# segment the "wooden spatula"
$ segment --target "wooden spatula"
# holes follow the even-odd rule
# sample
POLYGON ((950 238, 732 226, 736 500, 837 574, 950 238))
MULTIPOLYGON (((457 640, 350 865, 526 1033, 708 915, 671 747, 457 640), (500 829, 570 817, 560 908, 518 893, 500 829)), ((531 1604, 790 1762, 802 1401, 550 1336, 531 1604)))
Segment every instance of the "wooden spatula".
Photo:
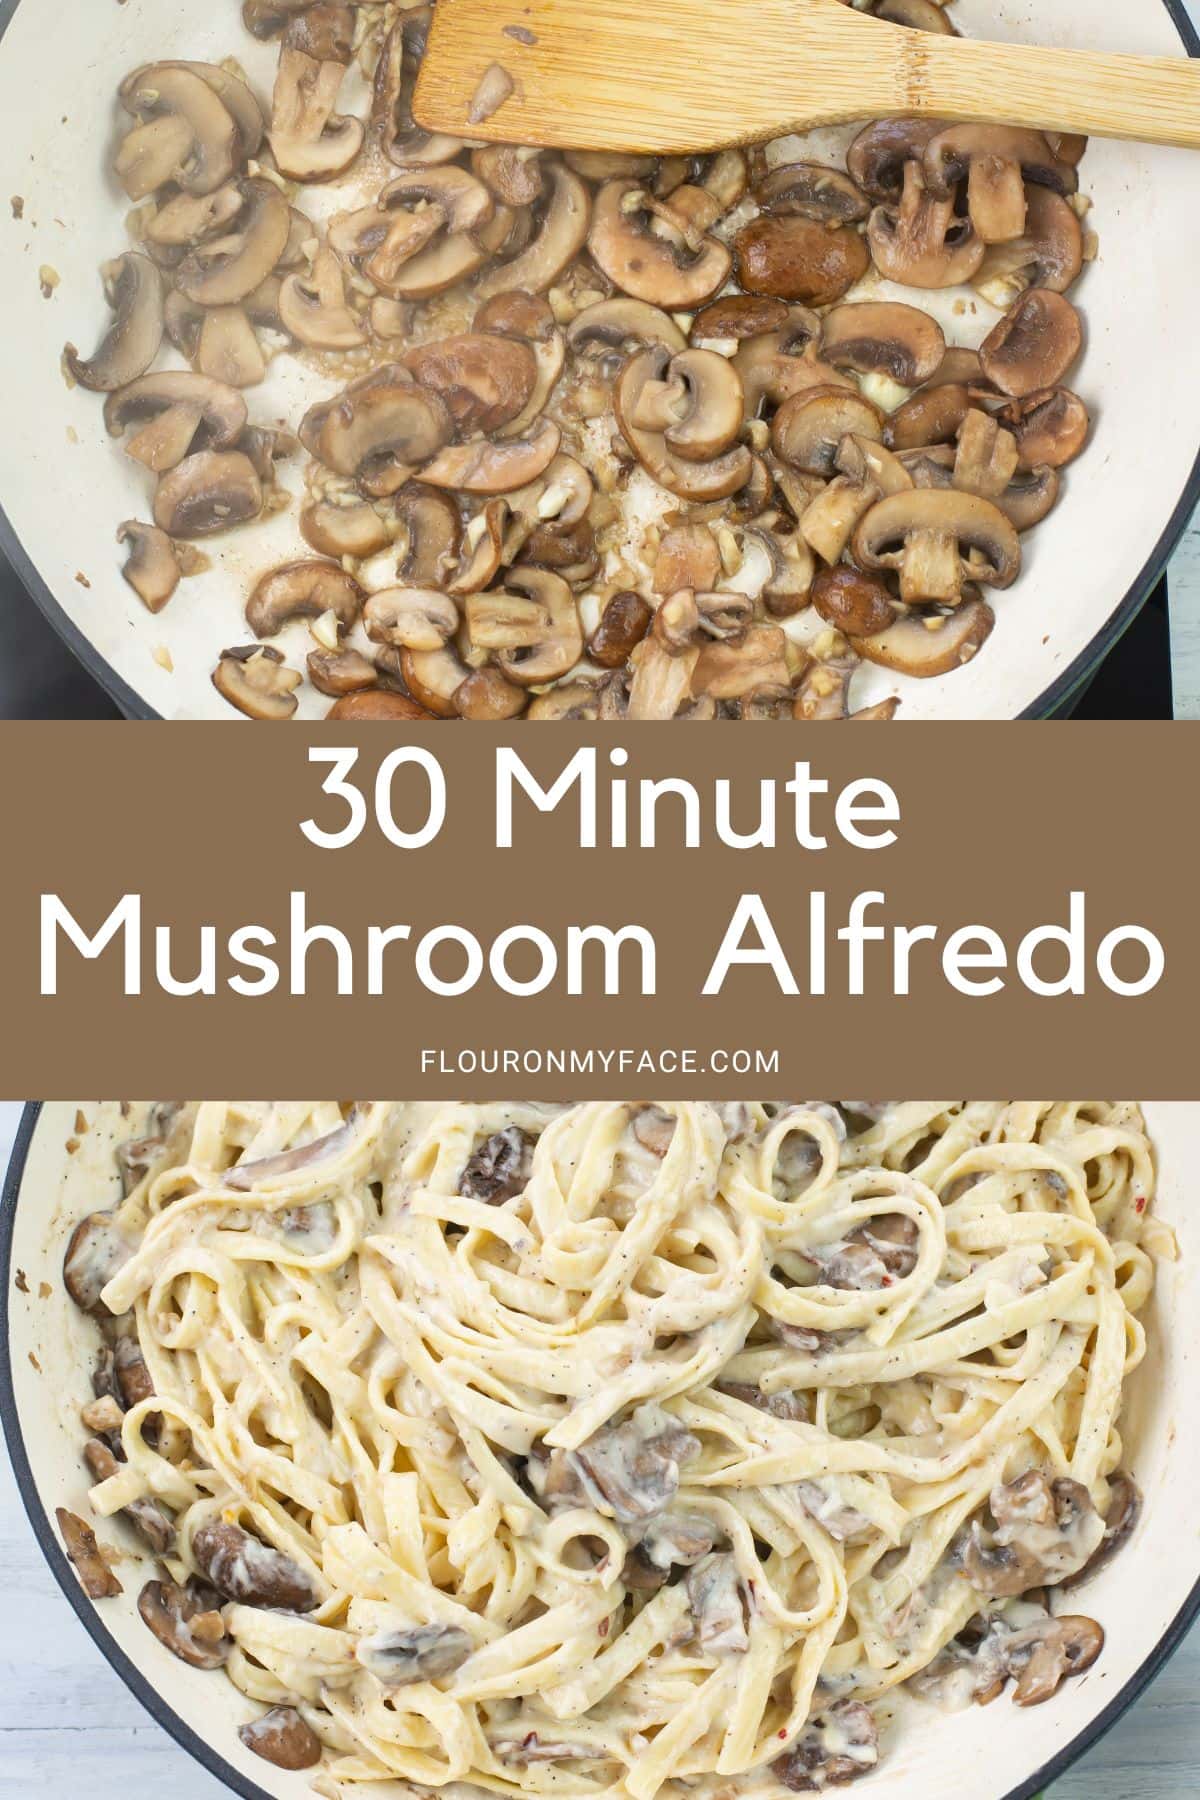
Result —
POLYGON ((499 142, 657 153, 707 150, 827 124, 892 114, 993 122, 1200 147, 1200 62, 988 43, 894 26, 831 0, 439 0, 413 110, 419 125, 431 130, 499 142))

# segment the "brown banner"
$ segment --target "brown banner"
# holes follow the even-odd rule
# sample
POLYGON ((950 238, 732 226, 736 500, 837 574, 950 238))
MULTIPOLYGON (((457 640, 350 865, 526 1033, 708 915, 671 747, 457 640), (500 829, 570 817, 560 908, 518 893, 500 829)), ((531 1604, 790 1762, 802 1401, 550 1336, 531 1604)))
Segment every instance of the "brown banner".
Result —
POLYGON ((1134 1091, 1161 1098, 1195 1097, 1191 1021, 1200 965, 1187 819, 1174 802, 1200 785, 1200 728, 1177 724, 909 726, 870 733, 641 727, 446 732, 317 726, 275 732, 182 725, 56 725, 0 725, 6 772, 0 926, 4 1003, 0 1092, 53 1098, 167 1091, 280 1098, 317 1090, 377 1097, 465 1096, 486 1091, 551 1098, 846 1092, 1134 1091), (513 847, 498 847, 498 800, 509 781, 513 847), (348 771, 309 762, 311 748, 358 752, 348 771), (527 790, 563 791, 539 812, 527 790), (330 775, 352 795, 321 793, 330 775))

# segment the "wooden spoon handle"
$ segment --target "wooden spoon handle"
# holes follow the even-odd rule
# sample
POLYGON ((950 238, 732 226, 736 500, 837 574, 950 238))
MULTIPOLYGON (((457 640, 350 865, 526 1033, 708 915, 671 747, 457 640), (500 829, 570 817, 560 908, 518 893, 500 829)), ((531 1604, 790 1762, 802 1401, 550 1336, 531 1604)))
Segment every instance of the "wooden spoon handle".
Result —
POLYGON ((981 120, 1188 147, 1200 147, 1200 59, 1147 57, 985 43, 908 31, 906 38, 920 40, 901 51, 901 79, 905 95, 901 110, 929 116, 981 120))

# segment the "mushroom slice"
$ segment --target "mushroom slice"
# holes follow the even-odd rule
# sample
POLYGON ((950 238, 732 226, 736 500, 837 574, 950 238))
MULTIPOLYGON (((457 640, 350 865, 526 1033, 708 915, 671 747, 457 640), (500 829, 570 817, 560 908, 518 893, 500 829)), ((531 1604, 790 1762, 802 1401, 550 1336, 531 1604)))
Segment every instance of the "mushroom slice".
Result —
POLYGON ((221 1594, 238 1603, 293 1612, 310 1612, 320 1603, 316 1585, 306 1570, 291 1557, 226 1519, 212 1518, 197 1528, 191 1539, 191 1555, 201 1573, 221 1594))
POLYGON ((243 306, 230 305, 210 308, 204 314, 194 358, 196 372, 237 389, 258 385, 266 378, 267 363, 249 318, 243 306))
POLYGON ((787 1791, 806 1792, 849 1783, 875 1767, 879 1761, 878 1732, 873 1715, 862 1702, 844 1699, 811 1717, 797 1743, 771 1766, 787 1791))
POLYGON ((865 219, 869 211, 869 202, 852 179, 841 170, 817 163, 804 161, 775 167, 757 186, 756 194, 763 211, 784 215, 793 214, 828 224, 850 225, 865 219))
POLYGON ((664 534, 658 546, 653 573, 653 587, 656 592, 663 595, 672 594, 682 589, 707 590, 716 586, 722 574, 722 560, 716 538, 706 524, 688 524, 673 527, 664 534))
POLYGON ((193 151, 194 138, 186 120, 177 115, 167 114, 135 127, 123 138, 114 158, 114 172, 129 198, 137 203, 173 181, 193 151))
POLYGON ((151 1580, 141 1589, 137 1604, 139 1615, 152 1633, 175 1657, 192 1667, 210 1671, 225 1666, 233 1641, 227 1636, 218 1597, 194 1582, 183 1587, 171 1581, 151 1580))
POLYGON ((885 631, 897 617, 897 608, 888 590, 880 580, 848 566, 840 566, 821 570, 812 583, 812 604, 821 618, 828 624, 848 637, 873 636, 885 631))
POLYGON ((1015 437, 988 414, 973 408, 967 412, 960 429, 953 473, 954 486, 960 490, 998 501, 1008 488, 1017 470, 1018 451, 1015 437))
POLYGON ((419 385, 437 392, 448 408, 459 431, 491 433, 509 424, 523 412, 536 384, 537 367, 531 346, 517 338, 479 333, 464 333, 420 345, 407 353, 402 361, 419 385))
POLYGON ((636 348, 664 347, 674 354, 684 350, 687 341, 682 331, 662 308, 627 296, 620 296, 585 307, 568 326, 566 335, 569 347, 577 356, 603 356, 626 355, 636 348))
POLYGON ((1055 1693, 1065 1678, 1082 1673, 1093 1665, 1104 1647, 1105 1635, 1099 1624, 1089 1618, 1072 1614, 1047 1619, 1006 1636, 1001 1645, 1006 1667, 1016 1678, 1013 1699, 1018 1706, 1041 1704, 1055 1693))
POLYGON ((460 623, 458 608, 453 599, 436 590, 398 587, 375 593, 367 600, 363 614, 365 629, 373 640, 419 652, 434 652, 444 647, 457 631, 460 623))
POLYGON ((880 273, 890 280, 915 287, 937 289, 970 282, 982 262, 985 246, 969 219, 958 218, 953 197, 942 199, 926 192, 921 165, 911 160, 904 165, 903 187, 898 205, 879 205, 871 213, 866 230, 871 255, 880 273))
POLYGON ((100 1545, 92 1528, 81 1518, 62 1507, 56 1507, 56 1517, 69 1559, 75 1568, 85 1592, 92 1599, 116 1597, 124 1590, 109 1564, 110 1552, 100 1545))
POLYGON ((309 679, 318 691, 332 698, 337 698, 376 687, 378 673, 374 664, 356 650, 343 648, 335 651, 315 650, 309 653, 307 660, 309 679))
MULTIPOLYGON (((694 462, 673 452, 664 431, 637 425, 636 421, 661 393, 671 358, 664 348, 652 348, 641 351, 627 362, 615 387, 614 408, 619 428, 642 464, 658 483, 683 499, 719 500, 739 491, 749 480, 753 464, 751 453, 743 444, 705 462, 694 462)), ((713 353, 691 352, 694 356, 713 353)))
POLYGON ((460 139, 445 134, 425 132, 415 125, 410 108, 416 72, 423 55, 433 7, 423 5, 408 9, 386 35, 376 68, 372 107, 372 124, 390 161, 404 167, 440 165, 454 160, 465 147, 460 139))
POLYGON ((401 585, 420 587, 442 587, 458 555, 462 529, 458 508, 446 494, 414 483, 401 490, 392 503, 399 525, 400 549, 396 564, 401 585))
POLYGON ((287 622, 297 618, 317 618, 332 610, 341 632, 348 632, 356 622, 363 605, 364 594, 357 581, 336 563, 304 560, 281 565, 258 580, 246 607, 246 619, 257 638, 262 639, 275 636, 287 622))
POLYGON ((245 181, 241 188, 244 204, 238 231, 197 246, 180 266, 175 276, 180 290, 192 301, 203 307, 239 304, 260 287, 273 270, 287 245, 290 228, 290 212, 286 198, 272 183, 259 179, 245 181))
POLYGON ((457 715, 465 719, 486 722, 500 722, 522 715, 530 703, 528 690, 509 682, 499 669, 490 665, 471 672, 454 693, 453 704, 457 715))
POLYGON ((525 440, 496 444, 481 440, 446 448, 420 471, 420 479, 429 485, 474 494, 505 494, 528 485, 547 469, 558 452, 562 435, 558 426, 545 419, 533 434, 525 440))
POLYGON ((858 523, 882 495, 882 491, 873 481, 841 475, 830 481, 805 509, 799 522, 800 531, 805 542, 828 564, 838 563, 858 523))
POLYGON ((1084 244, 1082 222, 1070 203, 1050 188, 1034 187, 1027 190, 1025 223, 1022 234, 1004 243, 989 245, 974 279, 974 286, 987 298, 1002 307, 1010 302, 1014 292, 1029 285, 1064 293, 1078 277, 1083 267, 1084 244))
POLYGON ((409 170, 396 178, 381 191, 377 208, 389 218, 389 237, 364 264, 364 271, 387 292, 407 291, 399 282, 400 268, 442 232, 455 239, 477 231, 496 215, 496 204, 486 184, 469 170, 451 165, 409 170))
POLYGON ((171 539, 157 527, 134 521, 126 521, 117 530, 118 543, 129 544, 130 551, 122 571, 125 579, 151 613, 159 613, 171 598, 181 578, 181 571, 171 539))
POLYGON ((856 563, 865 570, 900 569, 900 595, 903 601, 958 601, 965 579, 1006 589, 1021 569, 1021 553, 1015 529, 993 503, 976 495, 937 490, 915 489, 886 497, 870 510, 854 532, 853 553, 856 563))
POLYGON ((745 338, 737 346, 733 361, 744 386, 746 420, 756 419, 764 403, 777 407, 794 396, 818 388, 842 388, 857 393, 855 381, 820 358, 819 343, 822 327, 819 316, 806 307, 793 306, 787 310, 786 322, 779 329, 745 338))
POLYGON ((623 177, 604 183, 597 196, 587 242, 593 258, 604 274, 625 293, 669 311, 690 309, 713 297, 727 279, 733 262, 728 248, 716 239, 693 230, 677 229, 673 237, 657 235, 651 228, 651 198, 635 178, 623 177))
POLYGON ((676 655, 655 635, 649 634, 634 648, 629 663, 632 673, 626 716, 633 721, 673 719, 693 698, 692 678, 700 652, 696 646, 676 655))
POLYGON ((524 250, 513 259, 489 271, 477 284, 477 293, 485 300, 503 292, 515 290, 531 293, 545 292, 554 284, 587 242, 592 216, 591 195, 583 181, 565 165, 557 164, 550 169, 551 195, 538 231, 524 250))
POLYGON ((301 684, 302 676, 285 665, 282 654, 271 646, 257 644, 224 650, 212 677, 214 686, 231 705, 252 719, 280 721, 290 718, 296 710, 298 702, 294 690, 301 684))
POLYGON ((319 500, 308 503, 301 511, 299 522, 301 533, 307 543, 321 555, 338 559, 349 556, 360 559, 369 557, 386 548, 393 540, 393 530, 371 503, 356 499, 352 504, 338 504, 331 500, 319 500))
POLYGON ((376 721, 429 721, 438 716, 408 695, 378 688, 348 694, 338 699, 325 716, 327 720, 376 721))
POLYGON ((404 682, 416 701, 431 714, 443 718, 458 717, 454 698, 472 672, 461 660, 452 644, 448 643, 431 652, 402 649, 399 654, 400 671, 404 682))
POLYGON ((280 285, 278 301, 280 322, 293 338, 312 347, 335 350, 353 349, 366 343, 366 334, 358 317, 347 304, 342 266, 335 252, 326 247, 319 251, 307 276, 296 273, 287 276, 280 285))
POLYGON ((363 124, 353 117, 336 115, 334 111, 346 68, 338 61, 320 61, 301 50, 284 47, 281 53, 274 91, 269 139, 278 169, 286 177, 304 182, 326 180, 348 168, 360 151, 365 135, 363 124))
POLYGON ((64 355, 65 366, 74 380, 91 391, 110 392, 128 385, 143 374, 157 355, 164 332, 164 302, 161 276, 152 261, 139 253, 129 252, 103 266, 102 273, 105 295, 115 315, 94 356, 87 360, 81 359, 74 345, 67 344, 64 355))
POLYGON ((905 388, 916 388, 935 375, 945 353, 945 338, 937 321, 919 309, 898 302, 855 302, 839 304, 824 316, 819 354, 834 367, 865 373, 883 373, 905 388))
POLYGON ((612 596, 605 606, 597 626, 587 644, 587 654, 590 660, 607 669, 623 668, 637 644, 644 638, 654 617, 653 609, 642 596, 631 590, 622 590, 612 596))
POLYGON ((233 222, 241 211, 242 197, 236 183, 229 182, 207 196, 191 196, 183 193, 177 194, 156 209, 144 228, 146 243, 166 250, 176 250, 188 247, 213 235, 233 222))
POLYGON ((321 1761, 323 1750, 321 1740, 295 1708, 280 1705, 272 1708, 258 1718, 239 1727, 238 1736, 245 1748, 274 1766, 290 1771, 301 1771, 315 1767, 321 1761))
POLYGON ((504 560, 505 529, 509 513, 508 503, 501 498, 489 502, 470 522, 465 530, 457 569, 447 584, 448 592, 455 595, 476 593, 490 586, 498 574, 504 560))
POLYGON ((834 476, 838 450, 843 438, 850 434, 877 441, 883 437, 883 421, 880 412, 864 396, 852 390, 816 390, 793 396, 781 406, 772 424, 771 441, 774 452, 784 463, 807 474, 824 477, 834 476))
POLYGON ((679 402, 671 407, 664 434, 668 449, 692 462, 709 462, 736 443, 743 423, 744 393, 740 377, 730 361, 714 352, 695 348, 678 353, 669 364, 670 385, 680 390, 679 402))
POLYGON ((867 271, 870 260, 865 241, 853 227, 831 226, 797 212, 781 215, 766 213, 738 231, 734 244, 738 282, 747 292, 802 303, 808 306, 823 306, 840 299, 867 271))
POLYGON ((1011 396, 1023 396, 1057 385, 1075 362, 1082 348, 1082 325, 1076 308, 1060 292, 1032 287, 1018 297, 980 345, 980 360, 984 375, 997 388, 1011 396))
POLYGON ((496 662, 507 679, 519 686, 527 687, 555 681, 568 672, 583 656, 583 639, 576 601, 567 582, 551 571, 524 567, 510 572, 507 578, 509 588, 537 603, 546 615, 545 627, 531 645, 498 652, 496 662))
POLYGON ((283 39, 284 47, 302 51, 319 62, 336 62, 348 67, 353 59, 355 23, 355 13, 351 5, 334 3, 330 0, 318 0, 288 20, 283 39))
POLYGON ((947 382, 923 388, 894 411, 888 418, 885 435, 888 446, 898 452, 951 442, 956 436, 971 406, 971 398, 967 386, 960 382, 947 382))
POLYGON ((159 479, 154 501, 154 522, 171 537, 188 539, 227 530, 259 516, 263 505, 263 488, 258 473, 249 458, 241 451, 204 451, 191 455, 159 479))
MULTIPOLYGON (((715 300, 695 315, 689 333, 689 341, 694 345, 737 344, 748 338, 755 338, 784 330, 789 324, 791 310, 785 302, 770 296, 731 294, 715 300)), ((810 339, 819 335, 819 321, 814 331, 808 334, 810 339)))
POLYGON ((786 652, 787 642, 781 627, 771 624, 754 625, 737 640, 708 642, 701 651, 692 676, 692 689, 695 694, 710 694, 715 700, 736 699, 759 694, 782 694, 791 687, 786 652))
POLYGON ((1073 167, 1058 160, 1043 132, 1007 126, 983 124, 956 124, 940 130, 926 144, 923 157, 924 178, 931 192, 942 198, 949 198, 966 175, 968 212, 979 236, 988 244, 1019 237, 1025 225, 1025 183, 1046 186, 1061 194, 1074 192, 1079 182, 1073 167))
POLYGON ((143 376, 107 397, 104 409, 105 424, 110 434, 117 437, 132 427, 139 427, 127 445, 128 453, 158 473, 173 466, 199 443, 204 448, 225 449, 236 444, 247 424, 246 403, 231 386, 198 374, 180 371, 165 371, 143 376))
POLYGON ((131 199, 143 198, 151 189, 145 183, 156 175, 155 187, 168 179, 191 195, 211 193, 230 178, 241 155, 237 122, 211 84, 182 63, 155 63, 137 70, 120 85, 120 103, 142 125, 126 138, 118 154, 117 171, 131 199), (163 176, 154 156, 145 160, 139 151, 152 135, 157 143, 165 143, 168 135, 178 143, 180 125, 186 128, 187 142, 172 168, 163 176))
POLYGON ((180 67, 197 76, 213 90, 233 119, 238 133, 238 154, 241 161, 257 155, 265 134, 265 120, 259 103, 246 81, 225 66, 208 63, 185 61, 158 65, 162 67, 180 67))
POLYGON ((131 1257, 134 1248, 117 1225, 111 1213, 99 1212, 87 1216, 76 1225, 68 1242, 63 1261, 63 1282, 72 1300, 83 1312, 103 1315, 106 1311, 101 1300, 102 1290, 131 1257))
POLYGON ((1029 471, 1019 470, 1007 488, 995 497, 996 503, 1019 532, 1027 531, 1047 516, 1057 502, 1060 488, 1060 480, 1057 470, 1046 465, 1040 465, 1029 471))
POLYGON ((1055 387, 1008 400, 997 415, 1016 438, 1018 447, 1018 466, 1023 472, 1045 467, 1057 469, 1072 461, 1085 446, 1090 424, 1087 408, 1079 397, 1068 389, 1055 387))
POLYGON ((548 610, 537 600, 501 590, 472 594, 465 602, 467 634, 472 647, 483 650, 505 650, 529 649, 545 640, 551 627, 548 610))
POLYGON ((868 124, 853 140, 847 152, 846 162, 849 174, 859 187, 875 200, 888 201, 901 196, 907 163, 922 160, 926 144, 944 128, 939 122, 906 118, 885 118, 868 124))
POLYGON ((862 659, 921 679, 946 674, 970 661, 991 634, 995 616, 986 602, 978 597, 965 601, 934 624, 935 615, 905 614, 880 631, 853 637, 853 649, 862 659))
POLYGON ((448 442, 453 429, 448 409, 437 395, 415 384, 407 370, 397 364, 385 364, 350 384, 338 397, 313 405, 301 423, 300 435, 303 446, 334 472, 357 479, 363 492, 375 498, 385 497, 404 485, 414 470, 448 442))

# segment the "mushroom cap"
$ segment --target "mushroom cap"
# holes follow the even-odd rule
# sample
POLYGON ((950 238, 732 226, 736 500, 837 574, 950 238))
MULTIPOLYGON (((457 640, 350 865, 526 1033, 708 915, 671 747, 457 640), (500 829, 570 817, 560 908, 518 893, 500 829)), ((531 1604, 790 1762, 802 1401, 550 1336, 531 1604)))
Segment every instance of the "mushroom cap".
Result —
POLYGON ((167 177, 191 195, 209 194, 230 178, 242 154, 237 122, 209 80, 181 61, 149 64, 134 71, 120 86, 119 97, 126 111, 145 123, 166 118, 182 122, 188 130, 187 148, 167 177))
POLYGON ((449 411, 438 395, 416 384, 407 370, 398 364, 386 364, 348 385, 339 396, 312 406, 299 427, 304 448, 337 473, 358 479, 364 490, 378 497, 395 491, 409 478, 410 472, 433 456, 452 436, 453 426, 449 411))
POLYGON ((487 271, 477 284, 477 295, 483 301, 512 290, 538 294, 549 290, 587 242, 592 218, 592 197, 584 182, 567 166, 555 163, 550 169, 551 192, 539 227, 531 242, 515 257, 487 271))
POLYGON ((653 608, 642 596, 631 590, 621 590, 609 599, 587 646, 587 656, 601 667, 611 669, 624 667, 636 645, 644 638, 654 617, 653 608))
POLYGON ((536 204, 544 192, 545 184, 540 158, 545 154, 542 149, 497 144, 485 145, 471 153, 471 169, 487 186, 495 197, 512 208, 536 204))
POLYGON ((164 328, 164 300, 161 276, 151 259, 130 251, 104 266, 102 273, 106 295, 115 315, 93 358, 82 360, 73 345, 67 345, 64 360, 73 380, 93 391, 110 392, 128 385, 147 371, 161 345, 164 328))
POLYGON ((820 354, 835 367, 853 369, 861 373, 882 372, 903 387, 914 388, 935 376, 946 349, 943 331, 935 319, 919 309, 899 302, 844 302, 832 308, 823 319, 820 354))
POLYGON ((949 382, 925 387, 905 401, 888 419, 885 436, 888 446, 897 452, 953 441, 971 405, 970 391, 963 382, 949 382))
POLYGON ((781 461, 808 474, 831 477, 835 472, 837 450, 843 438, 852 433, 879 442, 883 435, 883 419, 878 409, 860 393, 849 389, 816 389, 788 399, 775 415, 771 434, 772 448, 781 461))
POLYGON ((261 286, 273 270, 287 247, 291 226, 290 208, 284 195, 270 182, 253 178, 242 183, 243 213, 237 230, 219 239, 209 240, 195 247, 180 265, 175 278, 181 291, 196 304, 207 307, 240 303, 261 286))
POLYGON ((487 665, 471 672, 455 691, 453 703, 457 716, 470 720, 497 722, 517 717, 525 711, 529 703, 528 691, 508 680, 498 667, 487 665))
POLYGON ((920 679, 947 674, 971 660, 991 633, 995 615, 982 597, 968 598, 931 628, 929 616, 910 612, 874 634, 855 636, 853 642, 855 651, 865 660, 920 679))
POLYGON ((431 714, 441 718, 456 718, 455 696, 471 672, 461 660, 453 643, 448 643, 435 650, 424 652, 402 649, 399 653, 399 664, 403 680, 416 702, 431 714))
POLYGON ((1056 158, 1045 135, 1041 131, 984 123, 958 123, 941 128, 924 144, 923 167, 928 189, 940 197, 948 197, 976 161, 1005 162, 1017 166, 1026 182, 1049 187, 1061 194, 1075 192, 1079 181, 1073 166, 1056 158))
POLYGON ((681 387, 684 395, 676 414, 676 422, 668 424, 665 431, 666 444, 674 452, 690 461, 709 462, 736 443, 743 424, 744 394, 739 373, 727 359, 711 351, 693 348, 678 353, 669 363, 670 384, 681 387))
POLYGON ((464 333, 420 345, 406 354, 402 361, 420 385, 439 393, 460 430, 493 432, 509 423, 521 413, 533 392, 538 368, 530 345, 517 338, 479 333, 464 333))
POLYGON ((470 170, 454 165, 410 169, 398 175, 379 194, 378 207, 385 212, 422 204, 442 209, 444 227, 450 234, 475 230, 493 217, 496 210, 495 202, 486 184, 470 170))
POLYGON ((916 534, 927 534, 956 543, 961 557, 975 551, 965 570, 970 579, 1001 588, 1009 587, 1019 571, 1022 558, 1016 533, 1004 514, 991 502, 979 496, 948 490, 916 488, 885 497, 874 505, 855 530, 852 549, 855 562, 863 569, 875 570, 901 567, 905 542, 916 534))
POLYGON ((549 342, 558 331, 553 309, 544 297, 514 289, 501 293, 482 303, 475 314, 472 328, 475 332, 517 338, 532 344, 549 342))
POLYGON ((259 578, 246 607, 247 622, 258 639, 274 637, 288 621, 297 618, 317 618, 330 611, 334 612, 341 632, 348 632, 357 621, 365 596, 358 582, 336 562, 298 560, 278 567, 259 578))
POLYGON ((865 240, 851 227, 832 227, 798 213, 783 215, 764 214, 739 230, 734 242, 738 283, 748 292, 822 307, 836 301, 868 271, 870 258, 865 240))
POLYGON ((268 645, 257 644, 223 651, 212 677, 213 684, 227 701, 246 716, 254 719, 279 722, 288 719, 295 713, 298 703, 294 690, 303 679, 298 673, 286 667, 281 652, 268 645))
POLYGON ((866 218, 869 208, 867 198, 848 175, 839 169, 813 162, 803 161, 775 167, 756 187, 756 196, 764 211, 783 215, 796 214, 829 224, 853 224, 866 218))
POLYGON ((302 51, 319 62, 335 62, 346 66, 352 61, 355 15, 351 5, 316 1, 288 20, 283 39, 284 47, 302 51))
POLYGON ((1081 319, 1073 304, 1061 294, 1050 289, 1030 288, 1018 297, 980 345, 980 362, 985 377, 997 388, 1010 396, 1024 396, 1059 384, 1080 355, 1083 339, 1081 319))
POLYGON ((181 571, 171 539, 158 527, 131 520, 120 524, 117 534, 117 542, 130 544, 130 552, 122 572, 125 579, 151 613, 158 613, 172 596, 181 578, 181 571))
POLYGON ((601 350, 625 353, 634 345, 641 347, 661 346, 675 353, 684 350, 687 340, 670 315, 657 306, 628 296, 619 296, 593 304, 582 310, 567 327, 567 344, 577 354, 589 353, 597 345, 601 350))
MULTIPOLYGON (((790 310, 786 302, 773 297, 744 294, 733 294, 720 297, 698 312, 693 320, 688 339, 694 344, 706 341, 741 341, 783 331, 789 323, 790 310)), ((819 335, 819 323, 813 314, 815 327, 813 337, 819 335)))
POLYGON ((997 415, 1016 438, 1018 447, 1018 468, 1027 472, 1042 467, 1057 469, 1073 460, 1084 447, 1090 426, 1088 410, 1079 396, 1066 388, 1053 387, 1009 400, 997 415))
POLYGON ((645 191, 636 178, 623 177, 604 183, 596 197, 587 243, 596 265, 622 292, 669 311, 690 309, 712 298, 727 280, 733 260, 727 247, 716 239, 700 233, 695 252, 649 230, 645 191))
POLYGON ((333 698, 375 687, 379 676, 375 665, 359 652, 348 647, 332 651, 318 649, 310 652, 307 658, 307 667, 311 684, 321 693, 333 698))
POLYGON ((367 342, 367 335, 358 317, 347 304, 342 266, 335 253, 326 247, 318 253, 310 273, 293 272, 280 282, 277 304, 280 325, 295 339, 313 347, 335 350, 353 349, 367 342))
POLYGON ((263 508, 263 491, 259 476, 251 460, 241 451, 204 451, 189 456, 160 478, 154 500, 154 522, 171 537, 188 539, 220 532, 257 517, 263 508))
POLYGON ((398 523, 400 541, 403 547, 397 566, 403 584, 421 587, 440 587, 458 556, 462 527, 458 506, 447 495, 433 488, 415 482, 407 485, 397 493, 391 503, 398 523))
POLYGON ((846 565, 840 565, 818 571, 812 586, 812 604, 825 622, 849 637, 865 636, 881 632, 894 621, 897 613, 896 605, 886 586, 877 578, 846 565))
POLYGON ((438 715, 425 707, 409 695, 380 688, 372 688, 347 694, 338 699, 325 715, 327 720, 339 721, 433 721, 438 715))
POLYGON ((926 144, 944 128, 938 122, 906 118, 884 118, 867 125, 853 140, 847 152, 846 162, 849 175, 861 189, 874 199, 888 200, 899 196, 903 186, 905 166, 908 162, 922 160, 926 144))
POLYGON ((996 497, 996 503, 1019 532, 1026 531, 1046 517, 1056 504, 1061 485, 1057 470, 1047 465, 1039 465, 1031 470, 1018 472, 1005 491, 996 497))

